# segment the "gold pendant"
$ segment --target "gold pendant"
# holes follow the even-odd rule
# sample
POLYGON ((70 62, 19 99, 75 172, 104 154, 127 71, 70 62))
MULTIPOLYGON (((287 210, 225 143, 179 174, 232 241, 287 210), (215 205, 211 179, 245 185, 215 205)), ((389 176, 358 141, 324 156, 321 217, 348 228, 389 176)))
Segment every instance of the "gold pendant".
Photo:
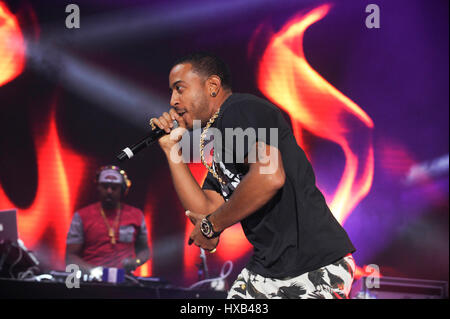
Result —
POLYGON ((111 236, 111 242, 112 244, 116 244, 115 237, 115 235, 113 229, 110 228, 108 234, 110 238, 111 236))

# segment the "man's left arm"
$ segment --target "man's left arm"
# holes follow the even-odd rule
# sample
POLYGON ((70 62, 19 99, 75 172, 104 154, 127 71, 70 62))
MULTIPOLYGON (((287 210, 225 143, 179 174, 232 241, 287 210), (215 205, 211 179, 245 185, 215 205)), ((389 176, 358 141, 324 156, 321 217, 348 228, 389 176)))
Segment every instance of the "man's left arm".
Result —
POLYGON ((263 142, 257 142, 254 146, 252 152, 257 152, 256 157, 256 162, 247 164, 250 166, 249 170, 233 193, 229 200, 217 209, 209 218, 216 232, 222 231, 227 228, 244 219, 266 204, 283 186, 285 181, 285 174, 281 154, 275 146, 268 145, 263 142))
POLYGON ((136 258, 127 258, 123 261, 124 267, 127 271, 134 271, 138 267, 145 263, 150 257, 150 252, 147 239, 148 234, 144 218, 142 218, 142 222, 137 235, 136 240, 134 245, 136 258))
POLYGON ((135 245, 135 249, 136 257, 138 261, 138 266, 145 263, 149 258, 150 257, 150 253, 148 245, 148 234, 145 222, 145 219, 143 218, 139 233, 136 240, 135 245))
MULTIPOLYGON (((283 186, 285 182, 285 173, 283 165, 281 153, 276 147, 260 142, 256 142, 253 147, 247 158, 252 158, 252 152, 256 152, 256 161, 252 163, 248 163, 249 170, 233 193, 229 200, 222 205, 214 212, 210 215, 209 220, 213 227, 214 232, 220 232, 227 228, 244 219, 266 204, 283 186)), ((196 245, 209 250, 213 249, 217 244, 217 240, 210 240, 204 237, 199 228, 201 223, 201 219, 205 216, 195 213, 190 212, 187 214, 196 226, 190 237, 196 245)))

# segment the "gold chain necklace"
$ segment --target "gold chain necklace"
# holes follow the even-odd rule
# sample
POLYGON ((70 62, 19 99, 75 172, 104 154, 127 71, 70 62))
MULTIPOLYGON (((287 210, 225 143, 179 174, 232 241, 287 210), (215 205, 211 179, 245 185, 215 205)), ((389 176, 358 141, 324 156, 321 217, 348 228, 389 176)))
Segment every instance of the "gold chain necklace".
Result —
POLYGON ((212 175, 222 184, 226 184, 218 175, 212 167, 213 166, 209 166, 205 159, 204 154, 204 141, 207 132, 210 127, 214 122, 217 117, 218 117, 220 109, 209 119, 209 120, 202 132, 201 134, 200 141, 200 150, 201 160, 203 164, 212 175))
POLYGON ((100 211, 104 221, 107 227, 108 231, 108 235, 111 239, 111 244, 115 245, 116 244, 115 231, 118 227, 121 210, 120 203, 119 205, 119 210, 116 214, 115 226, 111 227, 110 226, 105 214, 103 208, 101 207, 100 211))

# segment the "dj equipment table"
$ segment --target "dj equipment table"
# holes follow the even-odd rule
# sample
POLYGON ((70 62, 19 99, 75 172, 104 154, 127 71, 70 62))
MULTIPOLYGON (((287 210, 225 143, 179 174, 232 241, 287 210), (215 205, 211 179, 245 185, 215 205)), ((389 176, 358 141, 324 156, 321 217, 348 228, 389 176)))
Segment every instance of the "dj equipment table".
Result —
POLYGON ((81 282, 79 288, 68 288, 64 282, 28 281, 0 278, 0 299, 19 299, 23 298, 30 299, 124 299, 226 299, 226 292, 222 291, 206 290, 191 290, 175 287, 156 285, 142 286, 128 284, 88 283, 81 282))

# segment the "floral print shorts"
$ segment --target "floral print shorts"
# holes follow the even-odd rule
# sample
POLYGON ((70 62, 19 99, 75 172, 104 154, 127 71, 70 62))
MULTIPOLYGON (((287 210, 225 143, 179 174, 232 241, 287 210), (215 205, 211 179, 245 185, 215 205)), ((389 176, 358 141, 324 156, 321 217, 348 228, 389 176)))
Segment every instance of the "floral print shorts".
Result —
POLYGON ((228 299, 282 299, 289 298, 312 299, 347 299, 350 291, 354 276, 355 270, 355 263, 351 254, 349 254, 332 264, 323 267, 313 271, 308 272, 296 277, 280 279, 271 278, 267 278, 252 272, 245 267, 235 281, 228 293, 228 299))

